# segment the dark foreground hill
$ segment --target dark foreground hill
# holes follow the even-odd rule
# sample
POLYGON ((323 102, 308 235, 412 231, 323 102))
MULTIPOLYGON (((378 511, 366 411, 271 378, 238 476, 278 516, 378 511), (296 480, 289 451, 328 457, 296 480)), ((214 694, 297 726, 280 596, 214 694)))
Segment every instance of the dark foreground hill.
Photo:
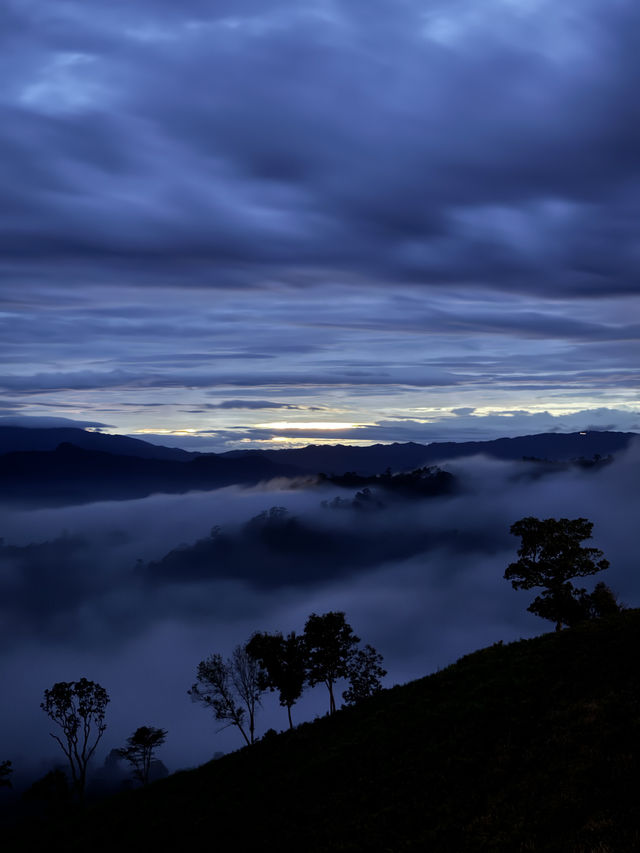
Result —
POLYGON ((431 851, 435 853, 546 851, 550 853, 625 853, 640 849, 638 794, 640 729, 640 610, 625 612, 613 620, 482 650, 427 678, 388 690, 361 705, 261 742, 206 765, 91 807, 80 818, 11 831, 6 850, 33 850, 46 845, 70 851, 181 849, 320 853, 326 851, 431 851))

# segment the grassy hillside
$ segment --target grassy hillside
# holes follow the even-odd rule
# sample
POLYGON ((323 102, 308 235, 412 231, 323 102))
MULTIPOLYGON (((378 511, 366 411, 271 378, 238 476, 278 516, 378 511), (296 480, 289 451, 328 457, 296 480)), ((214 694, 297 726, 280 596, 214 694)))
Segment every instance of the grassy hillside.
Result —
POLYGON ((638 800, 640 721, 640 610, 631 610, 612 620, 479 651, 438 673, 385 692, 362 705, 273 737, 192 771, 177 774, 144 790, 115 797, 59 824, 22 828, 6 849, 35 849, 34 832, 56 839, 56 849, 75 850, 231 849, 237 851, 438 851, 456 853, 467 851, 560 851, 570 853, 640 850, 640 804, 638 800))

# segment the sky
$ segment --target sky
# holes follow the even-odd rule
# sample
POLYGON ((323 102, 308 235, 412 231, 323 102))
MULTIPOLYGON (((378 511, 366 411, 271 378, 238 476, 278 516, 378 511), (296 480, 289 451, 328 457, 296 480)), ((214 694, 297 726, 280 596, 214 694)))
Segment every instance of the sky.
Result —
POLYGON ((4 0, 0 8, 0 418, 36 426, 65 421, 197 449, 221 450, 314 442, 473 439, 555 430, 640 429, 638 392, 639 330, 640 105, 638 100, 640 8, 635 0, 431 0, 135 0, 4 0))

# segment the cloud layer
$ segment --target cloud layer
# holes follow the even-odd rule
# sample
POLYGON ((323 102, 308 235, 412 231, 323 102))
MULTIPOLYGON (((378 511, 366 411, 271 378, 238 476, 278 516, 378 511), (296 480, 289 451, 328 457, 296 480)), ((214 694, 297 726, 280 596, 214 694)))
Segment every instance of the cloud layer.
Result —
POLYGON ((354 276, 383 282, 466 283, 550 293, 624 294, 635 291, 638 157, 637 53, 632 35, 639 22, 635 3, 571 2, 560 10, 549 3, 516 4, 493 0, 480 16, 472 3, 439 4, 366 2, 236 4, 228 10, 203 4, 105 4, 96 12, 74 0, 52 10, 43 4, 5 3, 2 29, 7 35, 2 103, 12 121, 4 124, 3 160, 8 186, 2 249, 8 271, 26 262, 52 278, 90 272, 94 280, 135 276, 137 283, 176 282, 181 275, 203 286, 251 286, 269 279, 303 285, 307 277, 354 276))
POLYGON ((323 0, 217 3, 187 2, 29 3, 7 0, 0 11, 3 44, 1 84, 0 336, 4 344, 0 411, 8 415, 46 415, 113 424, 120 430, 253 426, 246 413, 271 399, 274 407, 322 407, 360 424, 413 417, 416 406, 446 412, 459 407, 562 412, 604 406, 625 411, 637 410, 639 110, 634 83, 640 70, 635 40, 640 14, 633 1, 575 0, 562 4, 489 0, 480 12, 471 0, 442 3, 323 0))

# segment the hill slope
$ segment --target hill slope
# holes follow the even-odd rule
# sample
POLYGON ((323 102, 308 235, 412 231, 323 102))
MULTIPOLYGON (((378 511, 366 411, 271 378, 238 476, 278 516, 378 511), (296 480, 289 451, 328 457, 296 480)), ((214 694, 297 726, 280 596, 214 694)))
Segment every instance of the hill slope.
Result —
MULTIPOLYGON (((65 850, 156 849, 233 849, 239 851, 438 851, 442 853, 540 851, 575 853, 640 850, 637 797, 640 733, 640 611, 633 610, 611 620, 504 646, 496 645, 463 658, 458 663, 431 676, 384 692, 367 702, 227 756, 193 771, 179 773, 142 791, 116 797, 88 810, 79 820, 41 828, 65 850)), ((11 850, 36 849, 31 826, 9 840, 11 850)))

